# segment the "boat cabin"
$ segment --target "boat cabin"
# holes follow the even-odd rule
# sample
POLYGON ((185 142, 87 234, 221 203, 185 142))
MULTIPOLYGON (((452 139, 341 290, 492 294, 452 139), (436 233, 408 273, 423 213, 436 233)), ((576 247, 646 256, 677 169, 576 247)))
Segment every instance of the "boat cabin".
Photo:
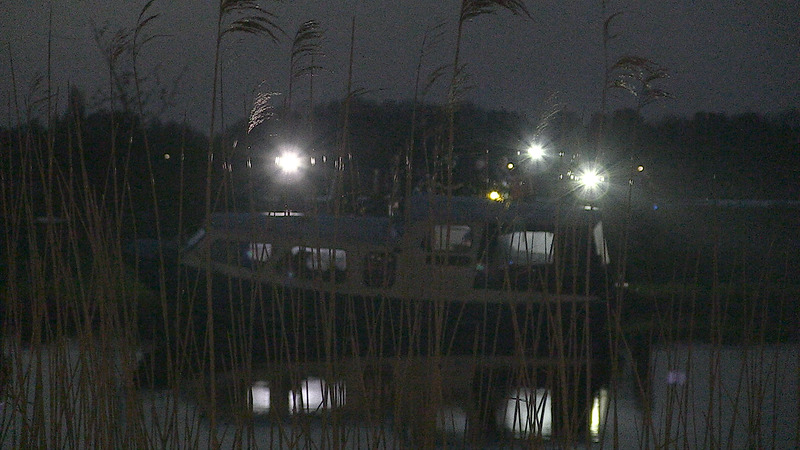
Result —
POLYGON ((223 213, 214 215, 207 228, 190 241, 183 253, 184 264, 203 270, 208 256, 212 273, 266 283, 362 296, 385 296, 401 299, 482 302, 513 302, 552 298, 585 297, 601 291, 609 258, 602 225, 596 211, 561 207, 547 203, 504 204, 482 199, 440 196, 417 196, 405 218, 352 216, 306 215, 298 213, 223 213))

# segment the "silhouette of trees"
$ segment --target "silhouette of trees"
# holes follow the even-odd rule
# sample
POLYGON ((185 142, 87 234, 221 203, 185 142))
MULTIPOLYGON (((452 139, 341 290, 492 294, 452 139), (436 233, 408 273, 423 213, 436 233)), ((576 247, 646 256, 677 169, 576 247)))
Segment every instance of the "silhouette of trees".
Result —
MULTIPOLYGON (((0 132, 2 148, 9 152, 3 163, 21 166, 17 173, 34 180, 33 185, 45 188, 35 169, 46 157, 42 149, 50 132, 59 184, 90 196, 122 216, 129 235, 152 236, 155 207, 159 209, 165 236, 175 236, 181 216, 187 233, 202 223, 202 192, 205 187, 208 137, 187 126, 153 119, 144 123, 134 112, 87 111, 83 92, 72 90, 69 110, 52 122, 53 131, 36 121, 0 132), (145 151, 144 134, 149 140, 150 152, 145 151), (155 187, 155 205, 150 185, 155 187)), ((644 171, 637 174, 636 199, 643 208, 654 203, 690 199, 755 199, 800 200, 800 111, 794 110, 764 116, 752 113, 734 115, 700 112, 691 117, 669 117, 656 121, 645 120, 635 109, 616 111, 603 120, 606 128, 601 142, 612 183, 624 184, 633 168, 642 164, 644 171)), ((488 111, 466 103, 454 117, 458 131, 453 160, 453 192, 460 195, 484 195, 487 190, 510 182, 515 177, 524 177, 534 196, 559 196, 558 178, 596 148, 598 115, 586 124, 577 114, 565 110, 553 113, 538 138, 546 141, 550 155, 546 163, 535 168, 523 163, 523 153, 537 124, 518 114, 505 111, 488 111), (505 168, 508 161, 516 163, 516 173, 505 168)), ((315 109, 315 127, 310 135, 292 132, 290 121, 268 120, 248 133, 246 120, 235 125, 217 140, 227 153, 213 164, 214 177, 230 176, 237 202, 214 208, 264 209, 274 200, 289 201, 288 192, 307 199, 326 196, 341 125, 342 103, 333 102, 315 109), (316 166, 308 172, 305 186, 295 188, 276 182, 274 159, 277 149, 291 143, 315 158, 316 166)), ((354 198, 367 198, 382 204, 372 210, 383 213, 390 193, 405 192, 402 168, 413 106, 412 102, 375 102, 360 97, 351 103, 351 160, 348 164, 358 182, 354 198)), ((436 168, 434 161, 446 153, 448 138, 447 119, 438 105, 418 104, 413 181, 414 190, 431 190, 429 173, 436 168)))

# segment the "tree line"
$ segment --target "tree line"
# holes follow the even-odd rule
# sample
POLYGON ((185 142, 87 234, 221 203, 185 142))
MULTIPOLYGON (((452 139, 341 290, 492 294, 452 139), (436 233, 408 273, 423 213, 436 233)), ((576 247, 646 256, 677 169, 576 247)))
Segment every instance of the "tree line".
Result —
POLYGON ((340 177, 354 209, 358 200, 371 202, 367 212, 386 213, 388 203, 402 199, 407 178, 412 181, 411 191, 442 192, 447 170, 452 170, 453 194, 479 196, 492 189, 509 189, 523 183, 530 198, 552 197, 564 191, 559 186, 584 162, 595 162, 604 168, 608 183, 624 186, 632 180, 649 202, 679 199, 749 199, 800 200, 800 111, 796 109, 772 115, 699 113, 691 117, 670 117, 647 121, 634 110, 619 110, 607 116, 596 115, 587 120, 568 110, 557 110, 535 120, 514 112, 484 109, 471 104, 461 104, 455 113, 455 142, 451 162, 447 153, 447 108, 436 104, 415 105, 410 102, 379 102, 358 98, 349 104, 347 129, 342 126, 345 111, 340 101, 317 106, 312 118, 286 114, 276 115, 252 128, 245 119, 227 128, 210 147, 207 135, 185 124, 142 119, 135 114, 101 110, 89 113, 78 104, 48 126, 34 120, 15 128, 3 128, 0 135, 6 174, 17 174, 20 179, 5 181, 27 195, 42 197, 45 184, 61 193, 84 192, 130 218, 126 226, 139 234, 154 235, 156 217, 166 235, 176 234, 179 218, 190 228, 202 223, 202 200, 207 182, 213 184, 216 210, 262 209, 305 199, 329 200, 334 177, 340 177), (286 148, 300 153, 308 166, 297 180, 282 180, 273 159, 286 148), (545 155, 541 161, 530 161, 525 150, 535 143, 544 147, 545 155), (212 157, 213 177, 207 180, 206 163, 212 157), (417 125, 411 130, 412 112, 416 109, 417 125), (413 156, 407 151, 413 141, 413 156))

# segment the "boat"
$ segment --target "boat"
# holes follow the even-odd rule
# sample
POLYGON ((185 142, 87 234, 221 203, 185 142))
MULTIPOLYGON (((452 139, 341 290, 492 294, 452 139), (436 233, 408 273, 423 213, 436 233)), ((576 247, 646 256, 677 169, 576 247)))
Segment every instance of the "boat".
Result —
POLYGON ((218 213, 213 215, 207 227, 191 239, 183 251, 182 263, 197 270, 237 279, 314 291, 366 297, 382 297, 407 301, 525 304, 544 301, 575 302, 597 300, 605 290, 604 279, 610 260, 601 222, 595 209, 560 208, 554 203, 502 203, 476 198, 437 196, 417 196, 411 203, 412 209, 407 220, 371 216, 311 214, 288 211, 257 213, 218 213), (439 282, 432 284, 432 273, 439 282))
MULTIPOLYGON (((244 359, 260 370, 258 390, 269 384, 273 392, 272 409, 288 414, 298 407, 285 398, 303 380, 318 380, 326 386, 364 386, 364 377, 380 377, 384 386, 424 379, 431 373, 447 373, 454 397, 502 397, 509 388, 546 386, 552 392, 567 392, 566 385, 580 383, 580 392, 593 392, 608 380, 607 276, 610 260, 598 210, 548 202, 497 202, 486 199, 418 194, 401 217, 337 215, 290 211, 216 213, 180 252, 180 263, 189 273, 187 290, 201 298, 192 302, 198 336, 208 336, 206 326, 212 323, 222 366, 232 369, 244 359)), ((347 393, 348 405, 373 402, 363 391, 347 393)), ((570 396, 584 412, 589 398, 570 389, 570 396)), ((334 403, 322 401, 315 408, 333 407, 334 403)))

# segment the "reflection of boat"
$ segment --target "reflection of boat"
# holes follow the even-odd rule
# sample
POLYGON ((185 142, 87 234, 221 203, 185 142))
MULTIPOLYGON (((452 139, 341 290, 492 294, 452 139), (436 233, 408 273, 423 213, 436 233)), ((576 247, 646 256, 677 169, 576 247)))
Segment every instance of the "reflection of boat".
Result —
MULTIPOLYGON (((301 371, 298 380, 325 376, 331 385, 339 382, 330 378, 330 362, 363 368, 358 376, 339 373, 349 387, 368 370, 375 376, 399 377, 408 383, 425 376, 429 362, 438 361, 436 371, 458 373, 452 395, 463 398, 476 388, 484 399, 525 386, 565 390, 565 384, 603 377, 608 342, 604 325, 606 306, 603 296, 608 259, 602 226, 593 210, 564 208, 551 204, 508 204, 456 197, 419 196, 414 199, 406 222, 382 217, 309 215, 293 213, 229 213, 213 215, 208 227, 192 239, 182 253, 181 262, 205 283, 205 289, 189 290, 209 293, 219 348, 243 349, 253 361, 266 363, 265 378, 286 376, 285 365, 301 371), (502 388, 486 388, 501 379, 502 388), (553 368, 559 368, 564 376, 554 377, 553 368)), ((208 311, 197 301, 198 323, 205 323, 208 311)), ((358 403, 358 395, 347 393, 348 404, 358 403)), ((284 393, 292 389, 273 379, 284 393)))

